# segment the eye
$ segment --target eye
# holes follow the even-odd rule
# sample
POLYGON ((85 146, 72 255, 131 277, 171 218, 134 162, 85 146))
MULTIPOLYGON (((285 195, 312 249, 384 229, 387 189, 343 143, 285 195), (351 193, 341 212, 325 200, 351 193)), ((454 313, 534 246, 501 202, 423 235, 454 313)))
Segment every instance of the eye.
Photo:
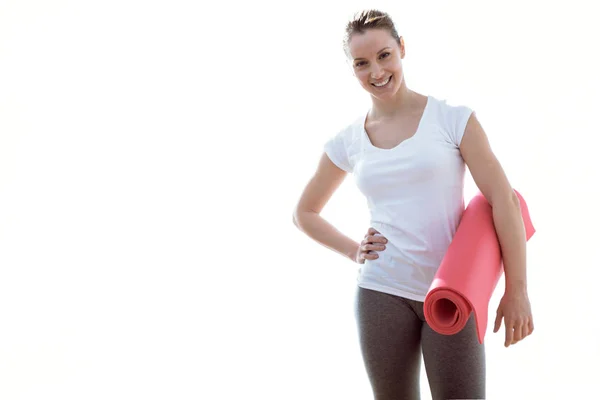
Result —
POLYGON ((382 53, 380 57, 382 58, 386 58, 390 56, 390 53, 389 52, 386 52, 382 53))
POLYGON ((360 67, 364 65, 365 63, 364 61, 360 61, 354 65, 356 66, 354 67, 360 67))

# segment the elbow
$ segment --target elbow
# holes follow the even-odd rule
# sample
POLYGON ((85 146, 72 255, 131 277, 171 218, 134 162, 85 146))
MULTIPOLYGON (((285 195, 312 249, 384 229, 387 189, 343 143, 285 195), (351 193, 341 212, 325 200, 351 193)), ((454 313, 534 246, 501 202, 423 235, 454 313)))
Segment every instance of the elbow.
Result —
POLYGON ((298 228, 300 228, 299 217, 299 211, 296 207, 293 212, 292 215, 293 224, 298 228))
POLYGON ((520 212, 520 207, 521 207, 519 198, 515 191, 513 190, 512 189, 508 200, 507 201, 511 206, 515 208, 520 212))
POLYGON ((303 221, 305 220, 304 216, 306 216, 306 211, 302 211, 301 209, 295 209, 292 215, 293 224, 298 228, 298 229, 303 230, 303 221))
POLYGON ((520 200, 518 196, 514 190, 512 190, 508 195, 504 195, 500 198, 496 198, 492 197, 492 201, 490 201, 490 204, 495 211, 502 210, 509 212, 509 210, 515 210, 520 213, 521 211, 521 207, 520 200))

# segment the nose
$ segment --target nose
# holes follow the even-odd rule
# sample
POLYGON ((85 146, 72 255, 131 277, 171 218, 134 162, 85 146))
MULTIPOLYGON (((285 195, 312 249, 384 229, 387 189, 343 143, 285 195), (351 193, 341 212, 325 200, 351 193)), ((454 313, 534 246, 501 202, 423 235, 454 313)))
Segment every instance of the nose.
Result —
POLYGON ((384 70, 378 64, 374 64, 372 69, 371 72, 371 78, 375 80, 381 79, 382 78, 384 74, 384 70))

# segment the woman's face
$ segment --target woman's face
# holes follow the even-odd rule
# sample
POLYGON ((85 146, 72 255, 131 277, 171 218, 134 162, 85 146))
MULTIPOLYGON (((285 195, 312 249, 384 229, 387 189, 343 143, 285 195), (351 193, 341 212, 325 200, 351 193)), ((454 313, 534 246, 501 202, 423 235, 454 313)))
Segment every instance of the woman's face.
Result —
POLYGON ((400 45, 385 29, 369 29, 365 33, 352 35, 349 45, 350 57, 354 74, 363 88, 372 95, 382 100, 392 98, 401 86, 403 79, 402 60, 404 56, 404 43, 402 37, 400 45))

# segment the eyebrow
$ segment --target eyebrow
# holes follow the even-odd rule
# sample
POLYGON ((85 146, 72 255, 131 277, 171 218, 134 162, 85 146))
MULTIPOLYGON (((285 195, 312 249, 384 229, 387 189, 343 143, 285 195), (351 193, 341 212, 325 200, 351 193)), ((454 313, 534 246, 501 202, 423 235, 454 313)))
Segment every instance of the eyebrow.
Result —
MULTIPOLYGON (((390 48, 389 46, 384 48, 377 52, 379 53, 376 54, 379 54, 384 51, 390 49, 391 51, 391 46, 390 48)), ((355 58, 354 61, 360 60, 364 60, 364 58, 355 58)))

